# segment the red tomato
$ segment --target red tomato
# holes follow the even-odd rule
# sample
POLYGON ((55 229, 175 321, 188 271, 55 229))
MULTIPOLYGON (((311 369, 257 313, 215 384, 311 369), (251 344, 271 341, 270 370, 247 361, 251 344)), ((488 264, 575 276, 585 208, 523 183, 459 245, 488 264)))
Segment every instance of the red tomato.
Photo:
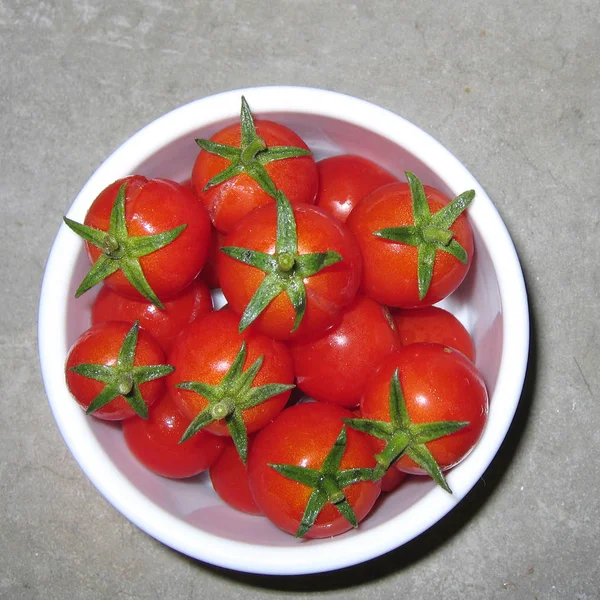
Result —
MULTIPOLYGON (((318 471, 322 469, 343 428, 342 417, 352 417, 351 412, 341 407, 325 403, 309 402, 289 407, 256 436, 248 462, 248 469, 250 489, 256 503, 267 518, 284 531, 297 535, 310 497, 314 490, 307 485, 289 478, 274 469, 271 465, 293 465, 318 471)), ((336 472, 352 469, 371 469, 375 464, 372 445, 368 436, 348 428, 346 432, 347 442, 336 472)), ((339 505, 327 500, 312 526, 303 535, 310 538, 323 538, 340 534, 352 528, 351 524, 338 508, 339 505)), ((369 513, 380 493, 380 485, 370 480, 362 480, 342 488, 342 496, 351 507, 358 523, 369 513)))
MULTIPOLYGON (((185 224, 185 228, 177 238, 160 249, 139 258, 139 264, 148 283, 160 301, 171 299, 185 289, 199 274, 208 257, 210 237, 210 220, 206 211, 191 190, 173 181, 162 179, 148 180, 138 174, 112 183, 98 196, 89 209, 84 222, 87 226, 104 231, 109 230, 111 212, 120 187, 126 182, 125 199, 125 218, 128 236, 149 236, 165 232, 185 224)), ((144 299, 143 295, 131 284, 122 271, 118 270, 104 279, 105 284, 116 292, 135 299, 144 299)), ((86 241, 86 250, 93 264, 104 254, 101 249, 86 241)))
POLYGON ((381 479, 381 491, 389 493, 393 491, 399 487, 405 480, 408 476, 407 473, 403 472, 392 466, 385 473, 381 479))
POLYGON ((438 343, 462 352, 473 362, 475 361, 475 350, 473 342, 467 330, 453 314, 439 307, 432 306, 418 309, 397 309, 391 311, 402 343, 404 345, 420 342, 438 343))
MULTIPOLYGON (((488 415, 488 397, 484 381, 472 362, 462 354, 438 344, 416 343, 404 347, 387 357, 367 384, 361 403, 361 416, 365 419, 390 422, 390 385, 394 372, 398 369, 398 376, 407 411, 411 422, 420 424, 444 421, 469 422, 466 427, 425 444, 440 468, 444 471, 457 464, 469 454, 481 436, 488 415)), ((417 464, 405 453, 394 463, 397 468, 407 473, 424 474, 425 470, 417 464)), ((381 448, 384 443, 378 440, 381 448)))
POLYGON ((286 346, 251 329, 238 333, 238 317, 228 307, 208 314, 188 326, 177 339, 169 355, 170 364, 176 368, 167 379, 167 384, 175 402, 186 417, 194 419, 212 404, 206 396, 193 390, 174 386, 189 382, 197 382, 212 389, 221 385, 245 342, 246 355, 242 365, 244 374, 262 356, 262 363, 254 378, 242 387, 241 380, 242 374, 225 389, 215 392, 216 397, 232 403, 231 413, 215 419, 206 426, 206 430, 214 434, 230 436, 229 419, 240 415, 247 433, 251 433, 265 426, 283 409, 289 397, 294 377, 292 359, 286 346), (250 390, 255 394, 257 388, 271 384, 283 384, 287 389, 249 408, 243 408, 244 402, 248 399, 250 390))
POLYGON ((355 155, 336 155, 316 162, 319 175, 319 189, 316 200, 316 205, 322 208, 343 222, 345 222, 352 209, 366 196, 374 190, 387 184, 397 182, 397 178, 371 160, 355 155))
MULTIPOLYGON (((474 249, 472 232, 465 213, 460 214, 449 229, 453 238, 466 252, 467 260, 464 264, 454 256, 442 250, 435 251, 431 281, 426 295, 420 300, 418 282, 418 251, 415 246, 378 237, 374 234, 380 230, 414 225, 411 190, 408 183, 397 183, 382 187, 370 194, 357 205, 348 218, 347 225, 354 234, 360 247, 363 259, 363 277, 361 286, 364 293, 378 302, 390 306, 408 308, 427 306, 440 301, 454 291, 463 280, 470 266, 474 249)), ((427 203, 432 214, 436 213, 450 202, 449 198, 434 188, 424 185, 427 203)))
POLYGON ((224 443, 223 438, 201 431, 183 443, 178 443, 190 422, 177 408, 167 392, 150 408, 148 420, 136 416, 124 420, 122 425, 125 441, 130 451, 146 468, 164 477, 178 479, 191 477, 205 471, 216 461, 223 450, 224 443))
MULTIPOLYGON (((293 305, 285 292, 279 293, 267 306, 254 322, 261 332, 279 340, 297 339, 322 333, 338 320, 341 309, 352 301, 360 283, 361 257, 354 238, 342 223, 316 207, 304 205, 293 208, 293 212, 296 222, 298 255, 335 251, 342 257, 341 261, 326 267, 313 275, 299 279, 304 284, 306 297, 306 311, 299 327, 292 333, 296 315, 293 305)), ((239 247, 274 255, 276 250, 277 224, 277 210, 274 203, 257 209, 243 219, 226 237, 223 243, 223 247, 239 247)), ((222 253, 218 257, 218 269, 222 290, 230 306, 238 315, 242 314, 265 278, 265 272, 222 253)), ((290 273, 294 276, 294 268, 290 273)))
MULTIPOLYGON (((254 515, 262 515, 251 494, 249 488, 247 467, 242 461, 235 447, 232 442, 226 441, 224 450, 220 456, 211 466, 209 472, 212 485, 219 496, 226 504, 239 511, 254 515)), ((249 453, 252 453, 252 439, 249 443, 249 453)))
MULTIPOLYGON (((215 227, 220 231, 226 233, 231 230, 240 219, 254 208, 273 203, 273 199, 248 173, 241 173, 205 191, 202 190, 212 178, 224 170, 231 164, 229 160, 202 149, 195 162, 192 173, 192 184, 193 188, 206 207, 215 227)), ((318 176, 316 164, 312 155, 308 155, 271 161, 263 166, 277 189, 281 190, 294 206, 299 203, 314 203, 318 187, 318 176)), ((274 147, 289 146, 309 150, 304 141, 294 132, 285 126, 269 120, 255 120, 256 133, 265 143, 267 148, 274 147)), ((211 137, 211 141, 240 148, 241 130, 239 123, 226 127, 211 137)))
POLYGON ((342 311, 340 323, 330 329, 322 336, 290 344, 298 386, 304 392, 313 399, 332 403, 351 408, 359 404, 366 381, 385 356, 400 347, 400 342, 391 317, 387 309, 370 299, 360 295, 347 307, 342 311))
POLYGON ((173 340, 182 329, 201 315, 211 311, 213 307, 211 295, 206 283, 198 278, 183 291, 179 295, 164 303, 164 310, 147 301, 131 299, 115 292, 106 286, 102 287, 92 307, 92 324, 113 320, 127 321, 132 323, 136 320, 140 320, 140 325, 154 336, 167 353, 170 349, 173 340))
POLYGON ((160 365, 166 365, 165 352, 151 334, 140 328, 137 331, 137 342, 132 356, 121 362, 121 372, 116 368, 119 356, 127 335, 131 334, 132 324, 127 322, 107 321, 93 326, 84 332, 75 342, 68 353, 65 369, 68 389, 82 408, 88 410, 95 399, 108 388, 115 389, 114 398, 90 414, 98 418, 108 420, 120 420, 133 416, 136 412, 130 403, 141 397, 146 407, 151 406, 162 394, 165 388, 164 375, 172 369, 163 369, 165 373, 158 378, 138 383, 134 371, 136 367, 160 365), (98 370, 105 374, 110 374, 114 376, 110 381, 102 381, 72 371, 84 364, 99 365, 98 370), (118 394, 116 390, 122 390, 129 387, 129 391, 118 394))

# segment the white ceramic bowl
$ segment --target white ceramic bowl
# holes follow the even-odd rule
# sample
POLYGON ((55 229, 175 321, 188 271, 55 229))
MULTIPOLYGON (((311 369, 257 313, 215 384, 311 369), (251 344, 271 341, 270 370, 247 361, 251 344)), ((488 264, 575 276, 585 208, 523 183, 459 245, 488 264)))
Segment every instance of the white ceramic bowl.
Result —
POLYGON ((119 428, 86 416, 71 397, 64 382, 64 363, 69 347, 89 324, 89 309, 95 293, 90 292, 76 300, 73 293, 89 266, 79 237, 61 224, 48 260, 42 287, 39 315, 39 347, 42 373, 50 405, 65 442, 92 483, 123 515, 153 537, 187 555, 221 567, 261 574, 301 574, 326 571, 357 564, 395 549, 420 534, 449 512, 473 487, 493 459, 511 424, 522 390, 529 348, 529 327, 526 291, 516 252, 502 220, 484 190, 460 162, 437 141, 408 121, 382 108, 356 98, 320 89, 276 86, 236 90, 193 101, 157 119, 130 138, 104 162, 78 194, 67 216, 81 222, 95 196, 113 180, 135 173, 181 180, 188 179, 198 149, 195 137, 207 137, 238 119, 242 93, 256 118, 270 118, 286 124, 302 136, 319 159, 332 154, 357 153, 375 161, 400 177, 406 169, 453 197, 467 189, 476 189, 476 198, 467 213, 474 229, 476 256, 469 274, 458 291, 443 303, 461 319, 474 338, 478 366, 487 383, 490 396, 489 422, 479 443, 469 457, 447 475, 454 494, 450 495, 425 478, 414 478, 384 499, 373 513, 354 531, 326 540, 298 540, 272 526, 266 519, 244 515, 225 506, 218 498, 206 476, 199 476, 195 483, 166 480, 145 470, 127 451, 119 428))

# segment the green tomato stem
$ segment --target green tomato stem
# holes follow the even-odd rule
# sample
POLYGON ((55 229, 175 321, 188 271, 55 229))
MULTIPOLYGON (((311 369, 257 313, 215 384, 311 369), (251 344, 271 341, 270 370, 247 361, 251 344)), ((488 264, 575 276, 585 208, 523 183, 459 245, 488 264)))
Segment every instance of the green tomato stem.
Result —
POLYGON ((125 373, 121 375, 118 383, 117 388, 121 395, 126 395, 130 393, 133 388, 134 382, 133 378, 131 373, 125 373))
POLYGON ((104 239, 102 246, 102 251, 105 255, 109 256, 113 256, 120 247, 119 242, 111 234, 107 234, 104 239))
POLYGON ((246 165, 247 165, 253 162, 257 154, 267 148, 265 141, 261 137, 257 136, 241 151, 241 162, 246 165))
POLYGON ((221 420, 227 417, 234 411, 235 407, 235 402, 229 398, 225 398, 222 400, 210 406, 210 410, 211 414, 214 420, 221 420))
POLYGON ((378 464, 376 468, 376 475, 382 475, 390 466, 405 450, 409 444, 409 436, 404 431, 400 431, 390 439, 383 450, 374 456, 378 464))
POLYGON ((321 480, 323 488, 327 495, 328 499, 332 504, 336 504, 343 501, 346 498, 342 490, 340 490, 335 480, 332 476, 328 475, 323 475, 321 480))
POLYGON ((282 252, 277 255, 277 263, 280 269, 285 272, 288 272, 292 270, 295 264, 296 260, 293 254, 286 252, 282 252))

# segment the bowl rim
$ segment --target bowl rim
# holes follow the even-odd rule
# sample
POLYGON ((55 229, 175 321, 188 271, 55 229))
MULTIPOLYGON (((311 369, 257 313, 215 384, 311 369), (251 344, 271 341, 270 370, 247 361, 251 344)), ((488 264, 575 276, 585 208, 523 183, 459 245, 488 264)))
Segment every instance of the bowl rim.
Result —
POLYGON ((84 473, 107 500, 128 519, 157 540, 189 556, 220 567, 257 574, 290 575, 317 573, 355 565, 397 548, 422 533, 447 514, 473 487, 493 460, 509 429, 522 393, 529 353, 529 315, 525 283, 517 254, 507 229, 492 201, 464 165, 436 139, 403 117, 367 101, 334 91, 299 86, 260 86, 232 90, 197 99, 172 110, 146 125, 117 148, 98 168, 79 192, 67 214, 74 220, 83 218, 92 199, 111 182, 130 173, 161 148, 198 128, 235 117, 239 112, 239 99, 242 94, 249 100, 254 114, 301 113, 333 118, 367 129, 403 147, 434 172, 456 194, 465 189, 475 189, 477 200, 469 211, 484 214, 493 234, 486 245, 496 270, 503 318, 503 347, 494 396, 502 398, 503 410, 496 417, 494 429, 487 428, 475 450, 447 476, 453 496, 436 486, 415 504, 381 525, 359 532, 361 543, 355 543, 356 531, 309 546, 301 541, 290 547, 258 545, 226 539, 201 530, 171 514, 147 498, 117 469, 94 436, 86 435, 85 427, 72 427, 73 420, 87 418, 75 402, 65 401, 64 358, 55 349, 67 343, 65 330, 67 298, 70 280, 80 248, 80 240, 68 234, 64 222, 60 227, 49 254, 42 283, 38 319, 38 337, 40 366, 51 410, 65 442, 84 473))

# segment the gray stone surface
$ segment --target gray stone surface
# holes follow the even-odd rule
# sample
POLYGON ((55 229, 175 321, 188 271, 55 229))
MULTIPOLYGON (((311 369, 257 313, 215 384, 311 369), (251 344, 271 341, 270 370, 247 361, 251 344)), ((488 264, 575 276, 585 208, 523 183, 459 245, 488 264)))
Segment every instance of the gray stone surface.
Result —
POLYGON ((0 239, 1 249, 0 374, 0 598, 11 600, 214 598, 344 598, 553 599, 591 600, 600 598, 600 477, 598 451, 600 444, 600 290, 598 260, 600 165, 600 26, 597 0, 528 0, 439 2, 431 0, 349 2, 309 0, 233 1, 0 0, 0 239), (516 421, 499 456, 479 485, 449 517, 409 545, 365 565, 332 574, 284 579, 230 573, 189 560, 142 533, 112 508, 85 478, 62 441, 49 410, 39 374, 36 341, 37 304, 45 260, 63 214, 83 184, 105 157, 140 127, 178 105, 215 92, 259 84, 294 84, 328 88, 364 98, 401 114, 434 135, 469 167, 495 202, 510 231, 521 258, 530 295, 533 329, 529 376, 516 421))

